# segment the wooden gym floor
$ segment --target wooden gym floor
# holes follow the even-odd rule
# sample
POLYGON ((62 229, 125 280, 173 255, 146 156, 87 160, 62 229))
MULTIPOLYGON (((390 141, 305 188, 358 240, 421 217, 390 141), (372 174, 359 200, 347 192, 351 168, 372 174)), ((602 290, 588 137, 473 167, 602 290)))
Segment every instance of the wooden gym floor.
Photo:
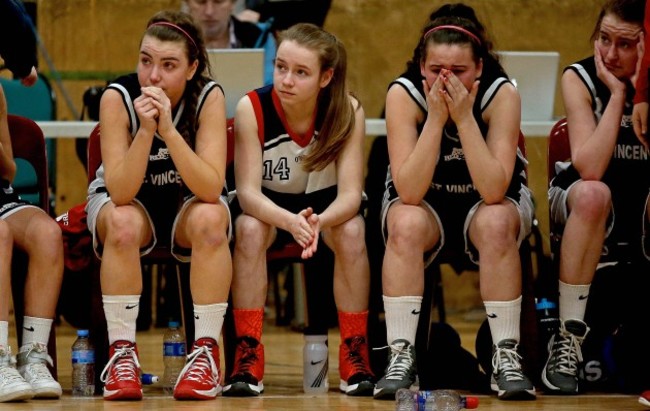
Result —
MULTIPOLYGON (((0 410, 104 410, 125 411, 151 409, 172 410, 249 410, 253 411, 307 410, 311 411, 316 409, 353 411, 360 410, 394 410, 394 402, 344 396, 338 392, 338 349, 339 337, 337 329, 330 330, 330 392, 325 396, 307 396, 302 391, 302 354, 303 338, 301 333, 292 331, 287 327, 277 327, 272 320, 266 320, 263 339, 266 349, 265 393, 258 398, 231 398, 218 396, 216 400, 204 402, 180 402, 164 395, 161 387, 154 385, 144 387, 144 400, 137 402, 106 402, 99 395, 92 398, 78 398, 70 396, 71 378, 70 348, 77 332, 64 321, 57 329, 57 348, 59 377, 64 390, 61 400, 32 400, 24 402, 0 404, 0 410)), ((562 397, 539 394, 537 401, 516 402, 500 401, 494 396, 479 395, 479 409, 486 411, 529 410, 568 411, 606 410, 627 411, 641 411, 645 408, 637 403, 637 397, 628 395, 600 394, 589 393, 581 396, 562 397)), ((163 368, 161 354, 163 329, 152 328, 138 333, 137 338, 143 372, 162 376, 163 368)), ((474 340, 479 323, 468 316, 450 313, 449 321, 460 333, 463 345, 473 352, 474 340)), ((10 342, 16 351, 13 323, 10 328, 10 342)))

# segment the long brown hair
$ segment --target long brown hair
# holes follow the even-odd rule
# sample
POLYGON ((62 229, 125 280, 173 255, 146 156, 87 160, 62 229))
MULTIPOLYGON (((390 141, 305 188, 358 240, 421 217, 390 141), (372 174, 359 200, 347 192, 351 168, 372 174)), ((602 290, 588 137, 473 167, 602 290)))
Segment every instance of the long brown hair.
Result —
POLYGON ((321 74, 329 69, 333 69, 333 76, 328 85, 320 91, 318 98, 319 113, 324 113, 315 145, 311 151, 303 160, 303 168, 308 171, 321 171, 330 163, 336 160, 353 132, 355 125, 355 110, 349 98, 350 94, 346 85, 347 55, 344 46, 335 36, 313 24, 307 23, 299 23, 282 32, 280 36, 278 47, 284 41, 293 41, 302 46, 315 52, 319 56, 321 74))
POLYGON ((208 57, 201 31, 189 14, 179 11, 168 10, 156 13, 147 23, 147 28, 143 36, 148 35, 163 41, 180 42, 185 45, 186 54, 190 65, 197 60, 198 66, 193 77, 187 82, 183 98, 186 105, 181 118, 177 126, 179 132, 190 147, 194 150, 195 144, 195 136, 198 126, 196 110, 199 96, 203 88, 210 79, 203 74, 210 73, 210 69, 208 57))

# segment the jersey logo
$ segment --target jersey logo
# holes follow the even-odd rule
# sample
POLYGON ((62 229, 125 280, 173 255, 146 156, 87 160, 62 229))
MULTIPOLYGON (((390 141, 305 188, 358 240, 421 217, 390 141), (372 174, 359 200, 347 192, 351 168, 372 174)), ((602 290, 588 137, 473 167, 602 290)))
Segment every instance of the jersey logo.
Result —
POLYGON ((465 159, 463 150, 464 149, 455 147, 454 149, 453 147, 451 154, 449 154, 444 156, 444 161, 458 160, 462 160, 461 161, 465 159))
POLYGON ((153 155, 149 155, 149 161, 165 160, 169 158, 170 156, 167 148, 159 148, 158 153, 153 155))

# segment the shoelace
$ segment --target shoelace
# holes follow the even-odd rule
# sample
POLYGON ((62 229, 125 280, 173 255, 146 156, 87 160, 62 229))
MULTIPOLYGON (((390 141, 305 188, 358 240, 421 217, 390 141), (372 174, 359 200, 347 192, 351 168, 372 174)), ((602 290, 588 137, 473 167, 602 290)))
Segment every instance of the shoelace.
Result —
MULTIPOLYGON (((201 382, 204 376, 208 376, 213 377, 214 381, 218 381, 218 369, 214 361, 210 348, 207 346, 201 346, 194 349, 194 351, 187 356, 187 362, 180 374, 184 379, 201 382), (187 376, 184 375, 187 371, 187 376)), ((177 384, 182 379, 178 378, 177 384)))
POLYGON ((252 374, 251 369, 255 363, 258 359, 256 347, 252 347, 248 342, 242 341, 237 348, 241 353, 239 360, 236 364, 236 370, 234 374, 240 374, 245 373, 252 374))
POLYGON ((385 379, 394 380, 401 380, 408 375, 413 365, 413 358, 409 349, 405 345, 399 344, 401 345, 391 345, 379 348, 378 349, 391 348, 391 359, 384 377, 385 379))
POLYGON ((554 342, 552 347, 557 359, 555 364, 557 372, 576 377, 578 369, 578 363, 582 362, 581 343, 584 337, 579 337, 563 329, 560 332, 558 340, 554 342))
POLYGON ((492 366, 495 372, 502 371, 507 381, 514 381, 523 380, 524 378, 521 368, 520 362, 519 362, 522 357, 517 353, 516 349, 500 347, 497 346, 495 353, 492 360, 492 366))
POLYGON ((47 352, 47 348, 44 344, 40 343, 33 343, 25 355, 25 357, 29 359, 31 354, 33 353, 37 354, 34 356, 38 357, 37 363, 43 365, 43 363, 39 360, 45 360, 49 365, 53 367, 53 361, 51 357, 47 352))
POLYGON ((138 359, 133 348, 128 346, 122 346, 124 347, 119 347, 115 350, 114 354, 104 368, 100 376, 100 380, 105 383, 108 378, 109 370, 113 367, 115 368, 115 372, 110 374, 113 376, 119 381, 123 381, 130 380, 137 381, 138 375, 137 371, 140 367, 138 359))
POLYGON ((348 357, 356 373, 362 373, 369 374, 370 372, 368 368, 368 365, 361 354, 361 350, 365 341, 364 337, 359 336, 355 336, 344 342, 348 347, 348 357))

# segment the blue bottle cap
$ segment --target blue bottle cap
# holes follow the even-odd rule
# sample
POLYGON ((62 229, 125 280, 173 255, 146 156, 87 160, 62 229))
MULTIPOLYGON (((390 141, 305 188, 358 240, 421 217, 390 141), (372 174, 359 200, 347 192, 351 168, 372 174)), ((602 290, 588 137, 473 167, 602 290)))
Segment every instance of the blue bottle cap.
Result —
POLYGON ((168 322, 168 327, 173 328, 179 328, 180 324, 179 321, 175 321, 173 320, 168 322))
POLYGON ((80 337, 88 337, 89 335, 89 330, 85 329, 79 329, 81 330, 77 330, 77 336, 80 337))
POLYGON ((542 298, 536 303, 536 307, 538 310, 549 309, 553 309, 557 307, 556 303, 546 298, 542 298))

